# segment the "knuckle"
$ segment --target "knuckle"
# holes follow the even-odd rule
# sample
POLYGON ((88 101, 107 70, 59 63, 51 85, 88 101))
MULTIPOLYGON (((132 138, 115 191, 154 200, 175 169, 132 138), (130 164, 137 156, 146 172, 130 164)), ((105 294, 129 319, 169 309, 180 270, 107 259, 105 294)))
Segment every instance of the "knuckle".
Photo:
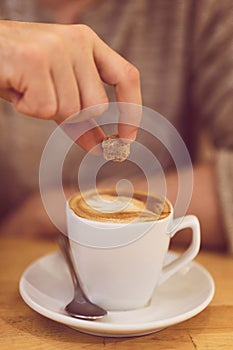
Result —
POLYGON ((34 117, 46 120, 54 119, 54 117, 56 113, 56 106, 47 104, 42 106, 42 105, 37 104, 37 106, 34 102, 33 106, 29 104, 25 103, 17 103, 15 106, 18 111, 18 112, 34 117))
POLYGON ((109 102, 109 100, 104 90, 103 92, 99 94, 97 101, 98 104, 105 104, 109 102))
POLYGON ((95 103, 97 104, 92 103, 91 105, 86 105, 83 108, 84 111, 87 110, 87 114, 89 118, 94 118, 100 116, 108 110, 108 103, 95 103))
POLYGON ((71 107, 70 104, 67 106, 62 106, 57 113, 57 118, 61 119, 59 120, 64 120, 69 118, 80 112, 80 104, 77 104, 71 107))
POLYGON ((48 33, 45 35, 47 36, 42 38, 43 40, 41 45, 40 42, 31 42, 27 45, 26 49, 24 46, 22 53, 23 58, 24 56, 25 62, 30 62, 30 65, 42 68, 47 65, 53 56, 55 51, 57 55, 58 54, 62 52, 63 52, 63 44, 62 39, 58 34, 51 32, 52 33, 48 33))
POLYGON ((62 36, 55 32, 51 32, 46 34, 46 43, 49 49, 54 52, 54 50, 63 50, 63 41, 62 36))
POLYGON ((127 63, 125 67, 125 75, 129 81, 135 83, 133 82, 138 82, 140 79, 140 74, 138 69, 133 65, 129 63, 127 63))
POLYGON ((54 57, 58 57, 59 59, 63 59, 64 53, 65 42, 63 37, 60 32, 53 32, 49 33, 46 33, 46 37, 44 41, 43 42, 42 48, 44 57, 46 58, 47 62, 53 61, 54 57))
POLYGON ((85 98, 85 99, 83 102, 83 108, 86 108, 94 106, 98 106, 98 110, 102 110, 102 108, 104 112, 106 107, 107 110, 106 104, 107 106, 109 101, 105 92, 103 91, 104 92, 99 92, 99 94, 91 95, 85 98), (102 106, 104 107, 101 107, 102 106))
POLYGON ((28 48, 25 48, 22 54, 22 58, 23 58, 25 63, 30 62, 30 66, 33 67, 41 68, 45 66, 47 61, 47 58, 45 52, 39 45, 31 43, 31 44, 26 47, 28 48))
POLYGON ((96 113, 98 116, 101 115, 107 111, 108 109, 109 102, 107 98, 106 101, 107 102, 104 102, 98 105, 97 108, 97 113, 96 113))
POLYGON ((34 115, 42 119, 51 120, 49 119, 54 119, 56 114, 57 110, 56 104, 51 103, 47 103, 36 107, 34 110, 34 115))
POLYGON ((94 31, 87 25, 83 24, 80 24, 76 25, 76 27, 80 34, 87 36, 88 35, 93 35, 94 31))
POLYGON ((78 43, 78 47, 81 49, 86 48, 84 47, 89 46, 90 43, 92 43, 94 35, 94 31, 89 27, 87 25, 81 24, 77 24, 79 25, 74 25, 72 26, 72 30, 69 34, 70 39, 71 38, 78 43))

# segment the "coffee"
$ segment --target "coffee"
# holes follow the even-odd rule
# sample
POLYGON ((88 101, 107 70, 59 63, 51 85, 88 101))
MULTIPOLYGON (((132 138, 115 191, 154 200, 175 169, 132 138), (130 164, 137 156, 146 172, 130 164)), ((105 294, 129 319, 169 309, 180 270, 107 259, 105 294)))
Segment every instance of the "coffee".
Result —
POLYGON ((80 217, 91 220, 106 222, 112 222, 123 223, 132 221, 143 222, 158 220, 160 220, 168 216, 171 212, 171 208, 167 201, 159 197, 149 196, 143 192, 135 192, 132 196, 125 194, 118 195, 114 190, 104 190, 97 192, 92 191, 74 195, 69 201, 69 205, 73 212, 80 217))

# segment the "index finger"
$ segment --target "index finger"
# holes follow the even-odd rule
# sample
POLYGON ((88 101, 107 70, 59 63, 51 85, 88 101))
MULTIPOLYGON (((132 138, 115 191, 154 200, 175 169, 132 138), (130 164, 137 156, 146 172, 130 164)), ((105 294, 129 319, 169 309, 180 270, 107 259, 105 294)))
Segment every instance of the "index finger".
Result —
POLYGON ((142 110, 141 108, 142 100, 141 96, 140 77, 138 70, 121 56, 105 44, 100 38, 96 37, 94 48, 94 56, 97 67, 102 80, 108 84, 114 86, 117 100, 120 112, 118 129, 119 137, 134 141, 135 140, 140 122, 142 110))
POLYGON ((103 131, 97 124, 94 119, 88 119, 83 121, 77 122, 78 121, 70 122, 65 121, 60 124, 61 127, 64 132, 81 147, 88 152, 90 152, 93 154, 98 155, 102 154, 101 144, 105 136, 103 131))

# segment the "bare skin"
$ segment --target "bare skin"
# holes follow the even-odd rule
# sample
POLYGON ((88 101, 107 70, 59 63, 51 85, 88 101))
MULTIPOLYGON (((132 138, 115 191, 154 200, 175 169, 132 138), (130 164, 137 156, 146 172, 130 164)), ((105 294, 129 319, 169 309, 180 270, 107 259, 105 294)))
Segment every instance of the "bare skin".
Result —
MULTIPOLYGON (((53 119, 60 124, 71 115, 77 113, 82 109, 101 104, 106 104, 103 108, 107 108, 108 99, 104 87, 104 82, 114 87, 117 101, 141 105, 140 77, 137 69, 109 47, 88 27, 84 25, 64 25, 28 23, 9 21, 0 21, 0 96, 12 102, 17 110, 22 113, 34 117, 44 119, 53 119)), ((96 127, 82 136, 77 142, 87 151, 102 141, 105 136, 101 128, 91 122, 96 127)), ((120 137, 131 140, 135 139, 140 118, 135 121, 135 126, 124 125, 126 115, 122 112, 119 117, 119 126, 118 130, 120 137)), ((129 110, 129 118, 133 118, 129 110)))
MULTIPOLYGON (((205 163, 194 165, 194 186, 192 199, 188 211, 188 213, 197 215, 201 222, 202 234, 202 246, 206 248, 222 250, 227 246, 226 238, 223 234, 224 231, 222 225, 216 187, 217 183, 213 164, 207 162, 205 163)), ((59 0, 58 2, 55 0, 43 0, 44 4, 53 11, 55 21, 61 21, 64 23, 71 23, 86 11, 88 7, 94 4, 97 4, 99 0, 59 0)), ((167 196, 171 201, 174 204, 177 194, 177 175, 175 172, 171 172, 166 176, 168 193, 167 196)), ((188 231, 186 234, 181 233, 174 239, 175 244, 182 245, 190 241, 190 235, 188 231)), ((140 183, 136 181, 140 188, 140 183)))
MULTIPOLYGON (((132 103, 141 104, 140 79, 137 69, 107 46, 90 28, 80 25, 60 25, 21 23, 17 22, 0 21, 0 59, 1 63, 0 86, 0 96, 12 102, 19 112, 44 119, 53 119, 60 123, 70 115, 94 104, 106 103, 108 100, 103 86, 103 82, 114 86, 117 100, 132 103)), ((194 166, 194 176, 195 180, 192 200, 188 212, 197 215, 200 219, 202 230, 202 246, 206 248, 223 250, 226 244, 226 239, 222 234, 223 230, 219 216, 219 208, 216 191, 216 181, 212 163, 194 166)), ((0 233, 7 234, 18 234, 26 236, 35 235, 52 235, 57 232, 49 220, 41 202, 39 193, 26 198, 23 204, 0 225, 0 233), (24 233, 19 229, 24 226, 24 233)), ((105 133, 97 126, 78 140, 80 145, 88 151, 96 144, 102 141, 105 133)), ((134 140, 136 136, 138 119, 132 129, 124 124, 125 113, 122 113, 119 125, 119 133, 121 137, 134 140)), ((167 174, 168 197, 173 203, 175 199, 177 179, 174 172, 167 174)), ((189 239, 189 235, 179 234, 175 240, 177 244, 183 244, 189 239)))

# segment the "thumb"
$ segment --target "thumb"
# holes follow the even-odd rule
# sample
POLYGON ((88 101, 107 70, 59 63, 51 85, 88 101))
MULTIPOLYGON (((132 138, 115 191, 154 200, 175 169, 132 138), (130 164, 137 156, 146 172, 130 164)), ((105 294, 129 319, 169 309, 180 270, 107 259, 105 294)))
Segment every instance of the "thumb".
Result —
POLYGON ((23 93, 20 93, 13 89, 14 88, 2 89, 0 87, 0 97, 10 102, 14 103, 19 102, 17 101, 23 97, 23 93))

